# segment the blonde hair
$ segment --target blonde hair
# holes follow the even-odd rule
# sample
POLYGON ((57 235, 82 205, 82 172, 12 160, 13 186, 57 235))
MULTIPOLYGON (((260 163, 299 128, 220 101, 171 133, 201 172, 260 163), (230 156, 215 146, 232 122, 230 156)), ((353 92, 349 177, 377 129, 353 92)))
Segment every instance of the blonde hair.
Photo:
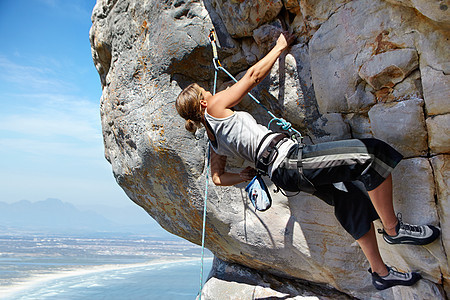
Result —
POLYGON ((203 123, 203 111, 200 104, 200 101, 203 100, 203 95, 201 89, 199 85, 194 82, 184 89, 178 96, 176 100, 175 106, 179 115, 186 120, 185 125, 186 130, 194 133, 203 123))

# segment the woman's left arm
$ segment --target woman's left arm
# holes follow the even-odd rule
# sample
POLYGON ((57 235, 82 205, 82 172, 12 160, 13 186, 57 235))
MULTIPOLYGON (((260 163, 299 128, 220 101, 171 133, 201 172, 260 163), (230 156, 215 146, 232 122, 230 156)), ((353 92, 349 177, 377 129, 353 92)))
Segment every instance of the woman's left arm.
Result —
POLYGON ((211 148, 211 166, 212 180, 215 185, 225 186, 229 186, 238 184, 252 179, 256 175, 256 171, 250 167, 243 169, 240 173, 236 173, 226 172, 225 169, 227 157, 216 154, 211 148))
POLYGON ((286 48, 290 45, 294 38, 295 37, 287 33, 281 33, 275 45, 268 54, 254 65, 248 69, 243 78, 229 88, 214 95, 212 102, 208 104, 208 113, 213 116, 220 118, 227 117, 229 114, 229 109, 239 103, 245 95, 265 78, 269 73, 273 65, 286 48))

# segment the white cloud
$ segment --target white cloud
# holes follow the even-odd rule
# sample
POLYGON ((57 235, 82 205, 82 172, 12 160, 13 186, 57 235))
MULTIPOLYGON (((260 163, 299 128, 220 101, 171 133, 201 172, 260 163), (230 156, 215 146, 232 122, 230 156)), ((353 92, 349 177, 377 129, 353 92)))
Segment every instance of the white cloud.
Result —
POLYGON ((54 69, 37 65, 37 66, 26 65, 18 64, 1 55, 0 56, 0 80, 14 84, 22 90, 31 89, 38 91, 47 91, 52 90, 57 92, 71 90, 75 89, 74 85, 61 79, 54 69))
POLYGON ((0 86, 4 86, 0 91, 1 108, 0 113, 0 147, 5 156, 15 160, 18 156, 14 151, 24 154, 44 156, 48 154, 47 160, 51 160, 51 155, 65 155, 80 158, 92 158, 95 154, 102 161, 102 142, 99 107, 98 100, 87 99, 77 94, 80 89, 73 84, 67 77, 57 76, 71 64, 70 60, 61 61, 45 56, 34 59, 30 65, 26 64, 27 59, 19 56, 14 58, 15 62, 0 54, 0 86))
MULTIPOLYGON (((73 18, 79 18, 82 20, 88 18, 90 18, 90 12, 86 10, 87 9, 75 1, 57 0, 39 0, 40 2, 59 13, 59 14, 73 18)), ((94 5, 95 3, 91 4, 94 5)))
MULTIPOLYGON (((103 152, 100 140, 97 144, 79 144, 68 142, 64 142, 47 139, 17 138, 0 138, 0 152, 7 151, 13 154, 13 157, 20 157, 24 158, 24 153, 31 154, 34 159, 51 158, 53 162, 62 157, 69 157, 74 160, 84 159, 85 160, 97 160, 101 161, 103 152)), ((11 157, 12 155, 8 155, 5 157, 11 157)), ((32 159, 28 156, 29 159, 32 159)))
POLYGON ((52 137, 59 139, 64 137, 73 139, 77 141, 89 142, 99 140, 101 136, 99 109, 97 105, 87 100, 79 99, 76 96, 62 95, 38 94, 36 95, 15 95, 16 98, 28 99, 21 104, 17 105, 14 109, 14 113, 6 114, 0 112, 0 130, 28 136, 39 137, 52 137))
POLYGON ((22 38, 10 39, 15 43, 5 42, 0 47, 0 157, 0 201, 25 199, 38 200, 53 196, 76 203, 80 199, 87 199, 91 202, 112 200, 116 196, 118 187, 112 178, 111 167, 105 159, 102 139, 99 106, 100 87, 98 78, 90 56, 88 33, 91 12, 96 0, 69 1, 63 0, 37 0, 33 5, 37 13, 27 16, 27 21, 36 26, 24 33, 20 25, 22 15, 19 10, 10 17, 18 24, 11 24, 10 35, 22 38), (29 35, 36 32, 40 34, 29 39, 29 35), (35 37, 39 39, 39 45, 33 41, 35 37), (55 26, 54 30, 48 30, 48 26, 55 26), (62 39, 58 37, 58 33, 65 35, 62 39))

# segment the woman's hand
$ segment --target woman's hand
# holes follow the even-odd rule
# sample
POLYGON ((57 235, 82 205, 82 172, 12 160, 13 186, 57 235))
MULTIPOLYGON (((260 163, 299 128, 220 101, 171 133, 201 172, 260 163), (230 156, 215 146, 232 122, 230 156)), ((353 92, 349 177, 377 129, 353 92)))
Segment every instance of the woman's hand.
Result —
POLYGON ((253 168, 249 166, 248 166, 239 173, 239 174, 242 179, 242 180, 247 181, 252 180, 255 175, 256 177, 256 170, 253 168))
POLYGON ((280 35, 277 40, 276 45, 278 47, 282 50, 284 50, 290 46, 295 39, 295 36, 286 31, 283 31, 280 35))

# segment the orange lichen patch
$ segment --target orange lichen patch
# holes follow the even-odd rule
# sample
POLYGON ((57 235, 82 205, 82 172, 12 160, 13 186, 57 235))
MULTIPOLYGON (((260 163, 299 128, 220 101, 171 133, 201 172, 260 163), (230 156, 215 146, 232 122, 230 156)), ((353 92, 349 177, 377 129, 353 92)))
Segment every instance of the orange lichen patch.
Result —
POLYGON ((121 176, 119 182, 120 186, 125 189, 128 190, 128 194, 132 195, 133 200, 136 200, 141 199, 142 196, 146 196, 148 195, 148 191, 144 188, 144 184, 142 184, 142 180, 140 180, 139 176, 130 172, 130 173, 126 174, 122 174, 125 176, 121 176))
POLYGON ((110 48, 110 46, 100 41, 95 37, 94 40, 94 46, 98 56, 98 59, 103 69, 103 72, 106 74, 110 68, 111 64, 112 56, 110 48))
POLYGON ((375 42, 368 45, 373 48, 372 55, 375 55, 386 52, 390 50, 400 49, 405 48, 405 45, 398 44, 391 42, 387 40, 390 31, 384 30, 375 38, 375 42))
POLYGON ((377 102, 389 102, 393 100, 394 100, 394 96, 392 94, 393 89, 389 87, 384 87, 374 93, 377 102))
MULTIPOLYGON (((163 138, 164 137, 165 137, 165 130, 163 126, 159 131, 159 135, 163 138)), ((163 140, 165 143, 166 139, 164 138, 163 140)))
POLYGON ((138 79, 136 80, 141 81, 142 77, 141 79, 141 75, 138 69, 133 75, 133 78, 138 79))
POLYGON ((180 171, 179 170, 180 166, 182 163, 179 158, 172 153, 169 149, 164 148, 161 144, 155 143, 149 138, 149 144, 153 149, 153 153, 157 158, 157 163, 154 164, 154 168, 152 170, 153 178, 157 178, 162 180, 164 184, 170 183, 177 187, 181 187, 177 191, 178 196, 184 199, 189 197, 186 187, 186 182, 183 176, 179 176, 180 171))
POLYGON ((146 33, 148 29, 148 25, 146 20, 144 20, 142 24, 140 30, 141 28, 140 32, 141 36, 143 33, 146 33))
POLYGON ((398 78, 403 79, 405 75, 403 71, 403 70, 396 66, 392 65, 391 65, 375 76, 369 78, 369 84, 371 84, 377 90, 385 87, 392 88, 395 84, 392 82, 396 80, 399 81, 398 78))

